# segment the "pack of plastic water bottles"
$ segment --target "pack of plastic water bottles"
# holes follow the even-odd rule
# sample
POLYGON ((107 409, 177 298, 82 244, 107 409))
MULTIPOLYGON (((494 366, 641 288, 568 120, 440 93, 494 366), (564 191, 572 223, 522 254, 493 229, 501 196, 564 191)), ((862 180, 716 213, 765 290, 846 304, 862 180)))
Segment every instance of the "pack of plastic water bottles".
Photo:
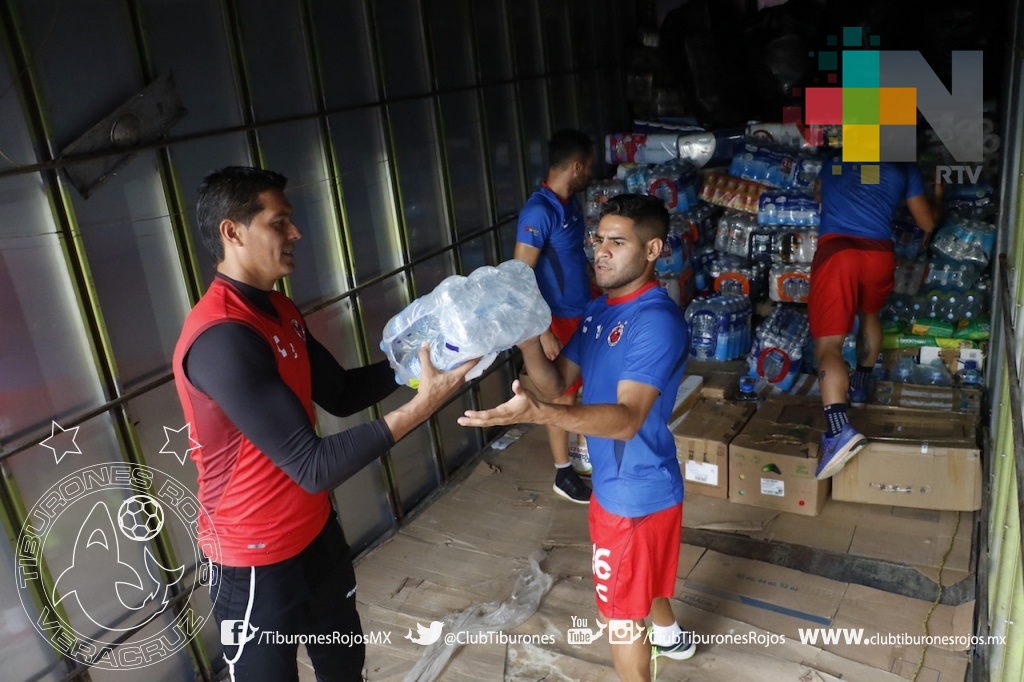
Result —
POLYGON ((551 313, 538 288, 533 270, 523 262, 513 259, 497 265, 480 267, 467 276, 453 275, 443 280, 432 292, 418 298, 389 321, 385 327, 380 345, 395 372, 396 383, 415 386, 421 375, 419 350, 423 342, 429 343, 431 364, 446 372, 473 358, 482 358, 467 376, 467 381, 480 375, 494 360, 498 353, 542 333, 550 326, 551 313))
POLYGON ((769 316, 759 325, 755 331, 753 344, 748 359, 750 376, 763 377, 783 391, 790 389, 800 372, 803 350, 809 339, 810 333, 807 315, 803 310, 793 306, 775 306, 769 316))

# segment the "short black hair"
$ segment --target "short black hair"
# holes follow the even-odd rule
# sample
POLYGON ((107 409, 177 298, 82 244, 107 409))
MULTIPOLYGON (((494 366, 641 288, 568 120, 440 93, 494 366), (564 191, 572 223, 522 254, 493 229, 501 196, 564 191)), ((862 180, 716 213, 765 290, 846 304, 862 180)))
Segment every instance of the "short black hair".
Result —
POLYGON ((630 219, 634 222, 634 230, 645 243, 653 238, 658 238, 663 241, 667 239, 669 224, 669 214, 662 199, 653 196, 636 194, 624 194, 611 197, 601 204, 601 217, 608 215, 615 215, 630 219))
POLYGON ((228 219, 247 225, 264 207, 259 198, 260 193, 270 190, 284 190, 288 178, 276 172, 250 167, 230 166, 209 173, 203 180, 198 190, 199 196, 196 209, 198 225, 203 242, 215 263, 219 263, 225 258, 219 230, 220 221, 228 219))
POLYGON ((576 160, 585 162, 593 152, 594 144, 590 137, 581 131, 572 129, 563 129, 554 133, 548 143, 548 162, 551 169, 560 168, 566 164, 576 160))

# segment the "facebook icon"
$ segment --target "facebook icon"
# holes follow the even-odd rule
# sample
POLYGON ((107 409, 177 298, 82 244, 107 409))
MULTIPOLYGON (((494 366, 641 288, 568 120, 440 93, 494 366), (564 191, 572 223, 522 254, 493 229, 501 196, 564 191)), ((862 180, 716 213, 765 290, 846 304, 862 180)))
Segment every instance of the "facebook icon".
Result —
POLYGON ((225 620, 221 622, 220 631, 220 640, 223 646, 235 646, 248 641, 252 639, 257 629, 249 623, 247 633, 247 623, 243 620, 225 620))

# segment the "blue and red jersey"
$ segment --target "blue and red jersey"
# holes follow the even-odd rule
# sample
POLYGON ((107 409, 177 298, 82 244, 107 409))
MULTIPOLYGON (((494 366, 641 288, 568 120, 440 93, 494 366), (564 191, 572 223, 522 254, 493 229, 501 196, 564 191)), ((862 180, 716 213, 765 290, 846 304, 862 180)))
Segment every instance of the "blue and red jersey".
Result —
POLYGON ((571 318, 579 317, 592 297, 587 269, 588 263, 584 250, 585 224, 577 198, 571 197, 564 202, 545 184, 530 197, 520 212, 517 228, 517 241, 541 250, 534 270, 540 292, 556 317, 571 318))
POLYGON ((684 372, 689 346, 689 330, 680 309, 654 281, 631 294, 615 299, 602 296, 592 301, 585 310, 579 329, 561 353, 582 368, 584 405, 618 403, 618 383, 626 379, 655 387, 660 393, 636 436, 628 441, 588 436, 587 441, 592 467, 593 491, 602 507, 615 515, 632 518, 648 515, 680 503, 683 498, 683 484, 674 441, 668 427, 676 396, 684 372))

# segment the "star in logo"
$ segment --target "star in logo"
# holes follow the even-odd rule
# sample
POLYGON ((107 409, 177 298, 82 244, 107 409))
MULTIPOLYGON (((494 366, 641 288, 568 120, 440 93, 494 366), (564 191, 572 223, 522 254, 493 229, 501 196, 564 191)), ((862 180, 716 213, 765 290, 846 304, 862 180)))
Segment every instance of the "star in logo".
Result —
POLYGON ((166 426, 163 427, 165 434, 166 441, 159 453, 164 454, 173 454, 178 459, 179 463, 183 465, 190 452, 201 447, 200 443, 194 440, 191 435, 191 423, 186 423, 183 427, 176 429, 166 426), (175 447, 169 447, 173 444, 171 443, 173 437, 175 447))
POLYGON ((40 442, 41 445, 53 451, 56 463, 59 465, 64 456, 68 454, 83 454, 75 441, 79 429, 78 425, 69 429, 65 429, 52 420, 51 432, 51 436, 40 442), (67 446, 70 439, 70 447, 67 446))

